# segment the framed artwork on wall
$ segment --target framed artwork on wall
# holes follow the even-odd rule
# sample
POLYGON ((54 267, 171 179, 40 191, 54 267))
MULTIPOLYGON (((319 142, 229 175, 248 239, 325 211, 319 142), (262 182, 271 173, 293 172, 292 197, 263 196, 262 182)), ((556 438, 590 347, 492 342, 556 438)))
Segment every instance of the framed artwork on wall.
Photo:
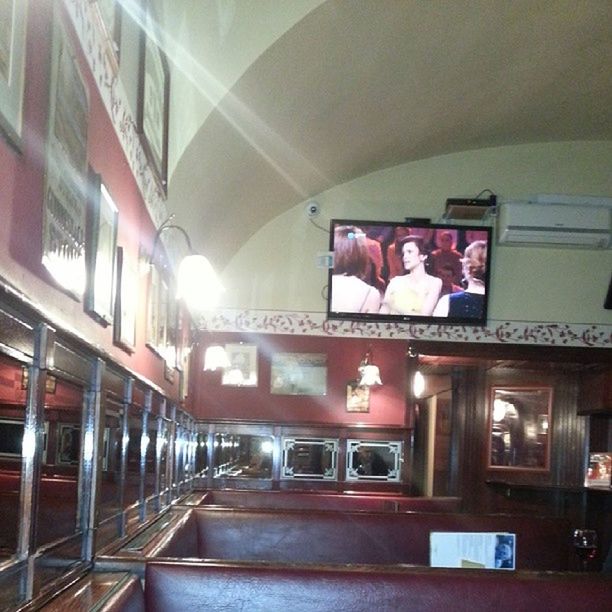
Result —
POLYGON ((551 413, 553 392, 551 387, 525 387, 511 386, 505 387, 490 387, 489 400, 488 468, 498 470, 517 470, 548 471, 550 460, 551 413))
POLYGON ((24 0, 1 0, 0 5, 0 131, 7 139, 9 143, 19 149, 21 145, 22 134, 25 61, 25 46, 28 2, 24 0))
POLYGON ((122 11, 120 3, 115 0, 94 0, 92 3, 92 8, 96 17, 107 40, 107 54, 113 68, 117 71, 119 66, 119 61, 121 45, 121 37, 122 11))
POLYGON ((366 386, 359 385, 358 381, 351 381, 347 383, 346 396, 346 412, 352 412, 367 413, 369 410, 370 388, 366 386))
POLYGON ((229 386, 241 386, 256 387, 258 383, 257 346, 252 344, 236 343, 238 344, 225 344, 225 350, 231 366, 224 369, 222 377, 222 384, 229 386))
POLYGON ((167 59, 160 45, 161 30, 157 26, 149 3, 142 3, 144 26, 141 30, 139 50, 138 87, 136 125, 144 151, 158 185, 163 194, 167 193, 169 107, 170 91, 170 75, 167 59))
POLYGON ((54 21, 51 59, 50 100, 43 213, 42 262, 54 281, 65 291, 77 299, 81 299, 85 290, 86 279, 85 243, 88 184, 87 137, 89 114, 88 92, 75 55, 63 26, 56 14, 54 21))
POLYGON ((272 356, 271 373, 271 393, 285 395, 327 395, 327 354, 313 353, 278 353, 272 356))
POLYGON ((118 219, 118 209, 98 174, 90 171, 90 185, 89 212, 87 220, 86 249, 87 279, 85 297, 85 308, 88 313, 102 324, 107 325, 113 323, 115 290, 116 254, 118 219))
POLYGON ((138 303, 138 275, 134 264, 127 256, 123 247, 117 247, 116 284, 116 291, 113 342, 129 353, 134 352, 136 345, 136 318, 138 303))

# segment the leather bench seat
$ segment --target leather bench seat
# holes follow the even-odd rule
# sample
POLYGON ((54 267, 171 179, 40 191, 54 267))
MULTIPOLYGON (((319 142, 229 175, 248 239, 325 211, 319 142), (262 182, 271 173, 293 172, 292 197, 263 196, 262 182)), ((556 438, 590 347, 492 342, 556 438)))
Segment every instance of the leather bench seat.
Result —
POLYGON ((433 531, 515 532, 517 538, 516 569, 568 571, 573 554, 570 542, 571 526, 568 520, 554 517, 502 515, 479 515, 452 513, 384 513, 308 511, 310 512, 206 508, 189 510, 174 532, 163 535, 145 551, 145 556, 211 559, 233 561, 263 561, 277 563, 346 564, 398 564, 429 565, 429 534, 433 531))
POLYGON ((288 609, 292 612, 410 612, 430 611, 477 612, 532 611, 569 612, 585 609, 591 612, 607 612, 610 608, 611 581, 602 575, 541 572, 507 572, 499 570, 444 570, 433 568, 355 568, 256 566, 189 562, 177 563, 161 562, 147 562, 145 573, 145 599, 147 612, 164 612, 206 610, 265 612, 288 609))

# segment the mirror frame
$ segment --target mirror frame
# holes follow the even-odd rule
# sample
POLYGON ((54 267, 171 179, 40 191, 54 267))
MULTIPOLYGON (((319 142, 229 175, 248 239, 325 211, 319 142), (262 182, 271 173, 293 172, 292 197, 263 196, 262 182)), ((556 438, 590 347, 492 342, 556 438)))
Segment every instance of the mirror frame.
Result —
POLYGON ((486 464, 487 469, 494 470, 531 472, 550 472, 552 418, 553 386, 516 386, 492 385, 489 390, 488 399, 487 451, 486 464), (543 435, 539 430, 543 426, 546 430, 544 457, 544 465, 533 466, 525 463, 518 463, 507 465, 492 464, 494 413, 495 401, 503 396, 520 400, 522 396, 524 402, 528 402, 539 407, 538 416, 546 416, 542 420, 545 425, 536 422, 536 436, 543 435))

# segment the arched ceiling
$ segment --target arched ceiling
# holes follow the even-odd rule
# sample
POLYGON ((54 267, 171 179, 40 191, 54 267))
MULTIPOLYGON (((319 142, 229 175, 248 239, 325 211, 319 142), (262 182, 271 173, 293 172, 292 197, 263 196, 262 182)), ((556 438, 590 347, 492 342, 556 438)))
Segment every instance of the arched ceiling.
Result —
MULTIPOLYGON (((217 83, 227 83, 222 95, 210 104, 193 136, 177 154, 169 185, 168 210, 176 214, 176 222, 188 229, 196 249, 206 254, 219 270, 262 225, 300 202, 338 184, 387 167, 442 154, 485 147, 543 141, 612 139, 612 2, 594 0, 435 0, 329 0, 309 3, 309 11, 286 20, 287 31, 274 33, 267 48, 253 47, 253 60, 231 76, 217 75, 217 83)), ((231 18, 225 21, 226 32, 231 32, 232 24, 245 24, 240 12, 248 10, 248 24, 266 30, 267 19, 256 19, 257 2, 219 0, 215 5, 231 5, 231 18)), ((184 28, 199 32, 198 19, 181 21, 181 40, 198 40, 198 35, 185 36, 184 28)), ((180 114, 188 111, 174 98, 170 126, 181 126, 180 114)), ((202 69, 207 64, 200 44, 190 49, 202 69)), ((232 46, 224 44, 223 53, 243 53, 236 35, 232 46)))

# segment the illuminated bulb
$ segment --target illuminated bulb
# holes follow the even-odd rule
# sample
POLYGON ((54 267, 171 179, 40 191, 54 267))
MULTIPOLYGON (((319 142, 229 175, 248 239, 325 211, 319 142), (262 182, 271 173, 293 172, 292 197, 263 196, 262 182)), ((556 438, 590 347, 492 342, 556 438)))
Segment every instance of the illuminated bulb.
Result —
POLYGON ((417 370, 414 374, 413 379, 413 395, 418 398, 422 395, 425 389, 425 380, 421 372, 417 370))
POLYGON ((202 255, 195 254, 184 257, 179 266, 177 273, 177 298, 184 300, 190 309, 197 311, 211 310, 216 307, 224 289, 208 259, 202 255))

